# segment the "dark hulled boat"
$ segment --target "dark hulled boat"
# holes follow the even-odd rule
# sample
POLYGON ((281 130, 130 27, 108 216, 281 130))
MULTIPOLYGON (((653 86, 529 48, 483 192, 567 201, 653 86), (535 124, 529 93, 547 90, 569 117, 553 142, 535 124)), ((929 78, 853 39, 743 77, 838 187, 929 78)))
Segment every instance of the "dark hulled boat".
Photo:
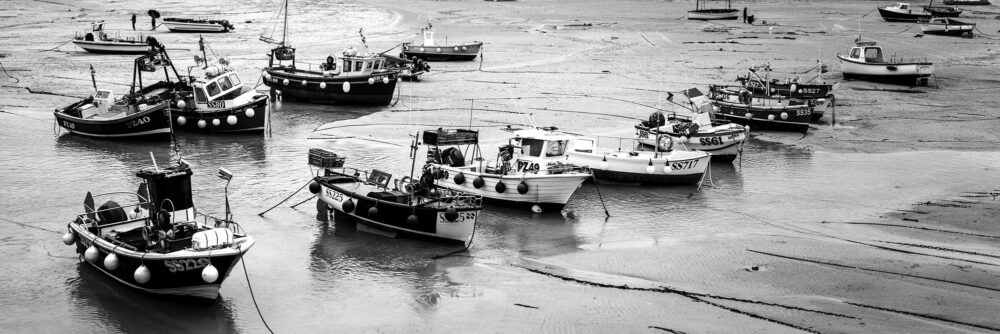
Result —
MULTIPOLYGON (((86 262, 102 273, 126 286, 152 294, 215 299, 223 282, 240 259, 256 243, 237 223, 233 222, 227 208, 227 218, 217 218, 197 213, 192 200, 190 179, 192 172, 187 164, 181 161, 175 165, 162 169, 154 167, 140 170, 136 175, 143 179, 135 204, 120 205, 116 200, 108 200, 95 209, 94 197, 88 192, 84 203, 85 211, 68 224, 68 231, 63 237, 64 244, 76 246, 76 251, 86 262)), ((130 193, 122 192, 97 195, 101 197, 130 193)))
POLYGON ((702 8, 700 5, 701 0, 696 0, 696 9, 694 10, 688 11, 687 18, 690 20, 736 20, 739 16, 739 9, 731 9, 731 0, 727 2, 727 8, 718 8, 710 9, 702 8))
POLYGON ((957 7, 939 6, 933 6, 933 0, 926 6, 923 6, 923 10, 926 12, 931 13, 933 17, 958 17, 963 11, 962 9, 957 7))
POLYGON ((807 133, 812 117, 812 107, 808 105, 806 101, 779 97, 755 96, 744 90, 738 90, 725 87, 711 85, 709 95, 714 107, 716 117, 739 124, 751 125, 758 129, 767 129, 807 133))
POLYGON ((943 0, 944 5, 989 5, 992 3, 988 0, 943 0))
POLYGON ((925 19, 929 19, 933 16, 929 13, 923 12, 913 12, 913 11, 909 3, 896 3, 894 6, 878 7, 878 10, 883 19, 890 22, 916 22, 925 19))
POLYGON ((798 77, 781 81, 770 77, 771 67, 767 65, 751 67, 745 76, 738 76, 737 80, 751 93, 756 96, 777 96, 805 100, 809 105, 814 106, 812 116, 812 122, 819 121, 824 114, 826 105, 834 103, 836 97, 832 94, 833 84, 822 82, 812 82, 826 72, 826 64, 820 64, 815 67, 819 69, 819 75, 810 80, 800 81, 798 77), (763 76, 757 71, 763 71, 763 76))
POLYGON ((422 45, 416 45, 409 43, 402 43, 402 52, 404 57, 408 59, 419 59, 431 61, 463 61, 474 60, 480 52, 483 43, 477 41, 459 44, 448 44, 446 40, 445 44, 440 44, 434 37, 435 32, 429 23, 427 27, 421 30, 423 41, 422 45))

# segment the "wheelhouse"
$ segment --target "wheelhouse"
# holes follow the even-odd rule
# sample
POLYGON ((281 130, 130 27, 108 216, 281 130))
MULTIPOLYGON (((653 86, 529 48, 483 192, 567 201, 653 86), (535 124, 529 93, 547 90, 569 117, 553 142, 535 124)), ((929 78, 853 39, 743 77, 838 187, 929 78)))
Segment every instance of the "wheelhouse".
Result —
POLYGON ((858 62, 869 63, 883 63, 884 61, 882 49, 873 42, 858 42, 856 46, 852 48, 848 58, 858 62))
POLYGON ((224 100, 232 100, 243 93, 243 83, 239 76, 236 72, 226 69, 210 68, 206 70, 206 76, 197 80, 191 85, 194 93, 195 104, 199 105, 199 109, 207 107, 210 108, 225 108, 224 100))

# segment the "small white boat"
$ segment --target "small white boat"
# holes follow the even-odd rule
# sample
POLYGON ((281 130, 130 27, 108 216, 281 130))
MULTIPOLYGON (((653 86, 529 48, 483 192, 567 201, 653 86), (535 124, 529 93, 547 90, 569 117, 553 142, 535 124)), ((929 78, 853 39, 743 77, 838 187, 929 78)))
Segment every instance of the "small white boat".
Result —
POLYGON ((742 125, 730 122, 715 120, 712 114, 712 109, 711 101, 697 89, 693 88, 685 92, 694 107, 691 116, 674 114, 666 115, 661 112, 653 112, 647 121, 643 121, 636 125, 636 139, 640 144, 655 147, 659 150, 668 151, 681 147, 689 149, 703 151, 709 153, 713 159, 730 162, 734 160, 741 153, 749 134, 749 125, 742 125))
POLYGON ((933 63, 923 60, 896 58, 885 59, 881 48, 874 41, 856 41, 856 46, 852 48, 848 55, 837 55, 841 63, 841 69, 845 79, 854 78, 862 78, 874 81, 892 81, 914 83, 918 85, 927 85, 928 79, 933 73, 933 63))
POLYGON ((945 17, 933 18, 928 21, 920 23, 922 32, 925 34, 950 35, 962 35, 967 34, 972 35, 976 25, 975 23, 968 23, 945 17))
POLYGON ((200 32, 204 33, 211 32, 228 32, 236 28, 227 20, 192 19, 190 18, 164 18, 162 22, 167 29, 173 32, 200 32))
POLYGON ((731 1, 729 1, 726 9, 719 8, 717 9, 702 9, 700 5, 700 0, 696 0, 696 10, 688 11, 687 18, 690 20, 734 20, 738 18, 740 10, 731 8, 731 1))
POLYGON ((596 178, 619 183, 629 183, 651 185, 689 185, 698 183, 703 177, 709 165, 710 156, 707 152, 683 150, 676 148, 666 151, 623 151, 598 148, 594 139, 584 138, 571 139, 569 148, 566 152, 566 162, 577 165, 590 167, 596 178))
POLYGON ((142 54, 151 50, 150 45, 142 35, 123 37, 117 36, 112 38, 102 29, 105 22, 101 21, 92 24, 92 30, 84 34, 77 34, 73 41, 75 45, 89 52, 95 53, 116 54, 142 54))
POLYGON ((478 143, 478 131, 457 129, 424 130, 423 142, 428 145, 428 167, 434 169, 438 186, 484 197, 487 201, 517 205, 537 205, 543 208, 562 208, 575 191, 592 173, 585 168, 566 163, 564 154, 568 143, 572 136, 539 129, 513 131, 516 136, 511 140, 519 143, 516 147, 512 142, 500 148, 496 161, 488 161, 483 158, 478 143), (466 159, 460 148, 463 144, 473 154, 472 159, 466 159))
POLYGON ((422 45, 416 45, 409 43, 403 43, 401 48, 405 59, 419 59, 433 61, 456 61, 471 60, 475 59, 480 52, 483 43, 478 41, 459 44, 448 44, 446 40, 444 45, 435 40, 434 31, 430 25, 426 28, 422 29, 423 41, 422 45))

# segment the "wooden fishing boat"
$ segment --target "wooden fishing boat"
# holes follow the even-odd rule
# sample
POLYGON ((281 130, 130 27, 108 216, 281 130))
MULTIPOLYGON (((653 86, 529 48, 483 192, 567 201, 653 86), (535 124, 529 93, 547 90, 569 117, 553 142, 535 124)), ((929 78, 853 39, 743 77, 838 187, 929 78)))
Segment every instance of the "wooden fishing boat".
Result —
POLYGON ((173 32, 213 33, 214 32, 230 32, 236 28, 227 20, 200 19, 192 18, 178 18, 168 17, 162 19, 163 25, 167 27, 167 29, 173 32))
MULTIPOLYGON (((64 244, 75 245, 77 253, 89 264, 103 274, 131 288, 154 294, 211 299, 217 298, 219 289, 231 271, 246 252, 254 245, 255 241, 234 221, 227 205, 226 218, 216 218, 195 211, 191 191, 191 170, 183 160, 166 168, 153 167, 139 170, 136 175, 142 179, 135 203, 118 202, 127 192, 110 193, 93 196, 88 192, 84 202, 85 212, 76 216, 63 236, 64 244), (95 198, 109 197, 100 207, 95 207, 95 198)), ((220 168, 220 176, 228 180, 232 175, 220 168)))
POLYGON ((990 1, 986 0, 943 0, 944 5, 991 5, 990 1))
POLYGON ((122 36, 110 37, 103 29, 105 21, 100 21, 92 24, 92 30, 84 34, 77 34, 73 41, 75 45, 91 53, 116 54, 143 54, 149 51, 151 48, 144 38, 141 33, 135 36, 120 37, 122 36))
POLYGON ((938 6, 933 6, 933 0, 926 6, 922 6, 924 11, 930 13, 934 17, 957 17, 964 11, 958 7, 938 6))
POLYGON ((515 135, 507 144, 501 147, 494 162, 483 158, 478 142, 478 131, 457 129, 424 130, 423 142, 428 145, 428 166, 434 171, 439 186, 480 196, 491 202, 519 206, 539 206, 533 209, 562 208, 580 185, 593 174, 586 168, 564 163, 566 147, 571 136, 540 129, 519 130, 509 129, 515 135), (463 151, 472 153, 471 159, 464 158, 463 151))
POLYGON ((664 151, 626 151, 598 148, 594 139, 586 138, 575 138, 569 141, 569 146, 566 152, 566 162, 576 165, 589 167, 596 178, 612 182, 647 185, 689 185, 698 183, 703 177, 709 166, 710 154, 702 151, 688 150, 681 149, 679 145, 664 151))
POLYGON ((316 103, 387 105, 391 103, 399 77, 399 71, 388 67, 385 57, 350 47, 338 55, 330 54, 325 61, 314 69, 312 65, 302 68, 296 66, 296 49, 287 44, 287 12, 288 1, 284 1, 285 24, 280 42, 268 36, 261 36, 261 41, 278 45, 268 52, 269 62, 263 73, 263 83, 271 88, 281 92, 282 96, 286 96, 316 103))
POLYGON ((739 16, 739 9, 731 9, 731 0, 727 0, 727 8, 725 9, 720 8, 714 9, 705 9, 701 8, 700 3, 701 0, 696 0, 696 9, 694 10, 688 11, 687 18, 690 20, 736 20, 739 16))
POLYGON ((946 17, 936 18, 938 17, 920 23, 921 29, 924 34, 949 35, 972 35, 976 25, 975 23, 968 23, 956 20, 956 19, 946 17))
POLYGON ((673 113, 667 115, 658 111, 651 114, 648 120, 643 121, 636 125, 636 139, 640 144, 653 147, 662 151, 670 151, 676 148, 684 148, 706 152, 710 154, 712 159, 727 162, 731 162, 742 153, 746 141, 749 137, 750 126, 714 119, 711 108, 711 101, 695 87, 684 92, 692 104, 692 112, 690 116, 673 113))
POLYGON ((738 76, 737 80, 741 82, 742 86, 755 96, 777 96, 804 100, 813 107, 812 122, 820 121, 825 112, 825 106, 834 104, 835 97, 832 93, 834 85, 823 82, 814 82, 822 76, 826 71, 826 64, 818 64, 815 68, 819 69, 819 74, 812 79, 800 81, 799 77, 787 78, 782 81, 770 76, 771 69, 769 65, 751 67, 745 76, 738 76))
POLYGON ((459 44, 448 44, 446 40, 444 44, 440 44, 435 40, 433 27, 429 23, 427 28, 422 29, 423 42, 420 46, 409 43, 402 43, 402 51, 404 58, 413 59, 415 58, 430 61, 464 61, 476 59, 482 47, 483 43, 477 41, 459 44))
POLYGON ((885 59, 881 48, 874 41, 863 41, 859 39, 848 55, 837 54, 841 64, 841 69, 845 79, 857 78, 875 81, 896 82, 920 85, 927 85, 930 77, 933 73, 934 67, 933 63, 923 60, 896 58, 885 59))
POLYGON ((928 19, 932 17, 931 13, 921 12, 914 13, 909 3, 897 3, 893 5, 885 7, 879 7, 878 10, 883 19, 890 22, 916 22, 921 19, 928 19))
POLYGON ((812 107, 802 100, 784 98, 780 97, 754 96, 745 90, 738 90, 729 87, 710 85, 709 99, 712 100, 714 116, 739 124, 752 125, 759 129, 767 129, 807 133, 812 115, 812 107))
MULTIPOLYGON (((431 169, 425 168, 418 180, 408 177, 393 179, 393 175, 374 169, 367 171, 343 167, 345 159, 328 150, 310 149, 309 164, 320 169, 308 188, 318 196, 320 201, 334 211, 336 215, 345 215, 361 224, 380 230, 392 236, 396 234, 440 242, 461 243, 468 247, 472 240, 482 205, 482 197, 439 187, 431 169)), ((411 159, 416 159, 416 141, 413 142, 411 159)))

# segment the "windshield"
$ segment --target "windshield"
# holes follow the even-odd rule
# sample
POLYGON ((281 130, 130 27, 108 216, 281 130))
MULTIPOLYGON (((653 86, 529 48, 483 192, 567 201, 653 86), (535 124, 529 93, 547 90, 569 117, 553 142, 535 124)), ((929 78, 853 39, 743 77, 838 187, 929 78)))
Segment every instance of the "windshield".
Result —
POLYGON ((233 85, 233 86, 237 86, 241 84, 241 82, 237 74, 233 73, 235 74, 231 74, 229 77, 233 85))
POLYGON ((207 88, 209 96, 214 96, 220 94, 221 92, 218 85, 214 82, 207 85, 207 88))
POLYGON ((207 102, 207 98, 204 89, 200 87, 195 87, 194 90, 196 101, 196 103, 205 103, 207 102))

